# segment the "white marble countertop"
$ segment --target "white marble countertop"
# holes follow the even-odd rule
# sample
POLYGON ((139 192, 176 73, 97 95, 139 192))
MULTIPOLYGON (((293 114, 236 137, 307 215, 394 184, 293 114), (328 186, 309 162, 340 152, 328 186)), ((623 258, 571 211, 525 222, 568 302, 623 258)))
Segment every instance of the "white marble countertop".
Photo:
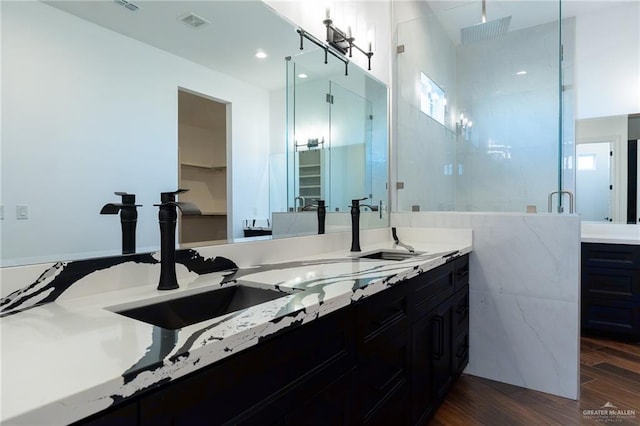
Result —
MULTIPOLYGON (((2 407, 0 420, 1 424, 64 424, 81 419, 107 408, 117 401, 131 396, 151 386, 180 377, 258 343, 258 339, 293 325, 308 322, 403 280, 443 264, 451 257, 442 257, 455 251, 454 257, 471 252, 471 239, 467 242, 409 242, 421 255, 403 261, 355 260, 347 249, 241 269, 232 277, 228 272, 218 272, 180 280, 180 289, 161 293, 152 284, 60 300, 0 318, 2 337, 2 407), (283 297, 242 310, 175 330, 167 330, 114 313, 118 307, 142 305, 239 283, 266 288, 277 288, 283 291, 283 297)), ((362 247, 362 254, 379 249, 399 249, 390 241, 362 247)))
POLYGON ((581 241, 584 243, 598 243, 617 244, 640 245, 640 225, 630 224, 604 223, 602 222, 581 222, 581 241))

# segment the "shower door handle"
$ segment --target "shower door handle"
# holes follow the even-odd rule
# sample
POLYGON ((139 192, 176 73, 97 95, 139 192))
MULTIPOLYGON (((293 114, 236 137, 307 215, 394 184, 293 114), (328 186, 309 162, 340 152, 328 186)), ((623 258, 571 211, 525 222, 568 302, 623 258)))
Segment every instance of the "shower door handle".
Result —
MULTIPOLYGON (((571 191, 563 190, 561 191, 554 191, 549 194, 548 199, 548 212, 552 214, 552 203, 553 195, 558 194, 561 198, 564 194, 569 195, 569 213, 574 213, 574 195, 571 191)), ((560 198, 559 201, 560 203, 560 198)))

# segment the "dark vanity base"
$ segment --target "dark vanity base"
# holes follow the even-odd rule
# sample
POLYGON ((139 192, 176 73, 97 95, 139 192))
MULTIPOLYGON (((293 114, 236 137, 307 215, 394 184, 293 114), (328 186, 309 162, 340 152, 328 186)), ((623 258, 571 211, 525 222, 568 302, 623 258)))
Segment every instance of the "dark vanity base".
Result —
POLYGON ((173 381, 78 423, 86 425, 196 425, 200 424, 319 425, 360 424, 407 425, 426 424, 445 397, 450 387, 468 363, 469 347, 469 256, 466 255, 307 324, 267 339, 256 346, 178 380, 173 381))
POLYGON ((640 246, 634 245, 582 243, 582 267, 581 326, 584 334, 596 334, 601 337, 622 338, 626 340, 640 340, 640 246))

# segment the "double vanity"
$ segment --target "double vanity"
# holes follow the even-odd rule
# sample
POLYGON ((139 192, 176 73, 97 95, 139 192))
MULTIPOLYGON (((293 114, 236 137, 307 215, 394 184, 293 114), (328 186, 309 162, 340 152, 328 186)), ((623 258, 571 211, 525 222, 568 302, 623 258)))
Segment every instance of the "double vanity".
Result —
POLYGON ((472 248, 470 230, 399 229, 400 239, 416 250, 414 254, 395 243, 388 228, 363 232, 361 253, 350 253, 347 233, 190 250, 177 255, 179 290, 156 291, 157 281, 138 284, 133 280, 149 278, 160 270, 157 262, 143 256, 89 273, 79 273, 71 285, 52 286, 75 262, 53 265, 31 284, 3 298, 2 337, 3 424, 102 424, 117 420, 123 424, 272 423, 301 424, 382 424, 422 424, 428 420, 468 361, 469 331, 469 254, 472 248), (224 257, 237 263, 239 268, 207 273, 189 262, 223 264, 224 257), (284 244, 297 246, 298 257, 274 255, 284 244), (39 286, 41 303, 24 295, 38 293, 39 286), (59 295, 52 302, 45 298, 56 291, 59 295))

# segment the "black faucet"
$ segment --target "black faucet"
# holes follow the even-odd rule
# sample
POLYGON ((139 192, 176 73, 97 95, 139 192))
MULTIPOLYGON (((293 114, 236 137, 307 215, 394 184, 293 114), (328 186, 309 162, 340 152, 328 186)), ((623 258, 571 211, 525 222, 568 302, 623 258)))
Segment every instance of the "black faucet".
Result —
POLYGON ((366 200, 367 197, 360 199, 352 199, 351 211, 352 231, 352 237, 351 252, 359 252, 361 251, 359 239, 359 229, 360 207, 360 201, 366 200))
POLYGON ((176 207, 180 209, 183 215, 199 215, 202 213, 195 204, 187 202, 179 202, 175 201, 175 195, 189 191, 187 189, 178 189, 178 191, 161 193, 161 204, 155 204, 159 209, 159 219, 161 243, 161 273, 157 290, 169 290, 179 288, 176 277, 175 262, 175 233, 177 217, 176 207))
POLYGON ((317 208, 318 230, 318 234, 324 234, 325 232, 325 227, 326 209, 325 200, 317 200, 317 208))
POLYGON ((122 203, 109 203, 103 206, 99 213, 113 215, 120 212, 120 217, 122 233, 122 254, 130 254, 135 253, 136 246, 137 207, 142 206, 135 204, 135 194, 129 194, 125 192, 115 192, 115 195, 122 196, 122 203))

